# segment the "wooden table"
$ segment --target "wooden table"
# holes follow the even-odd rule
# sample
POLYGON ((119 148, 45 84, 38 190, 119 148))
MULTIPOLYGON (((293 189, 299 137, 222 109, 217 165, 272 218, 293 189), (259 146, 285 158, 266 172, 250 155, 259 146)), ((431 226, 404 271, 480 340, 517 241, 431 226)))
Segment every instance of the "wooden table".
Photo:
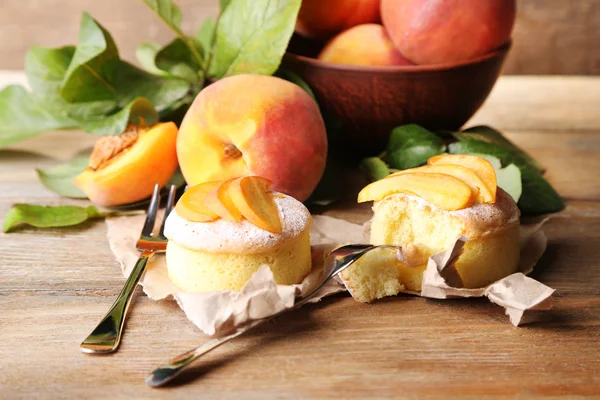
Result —
MULTIPOLYGON (((28 229, 0 236, 0 396, 8 399, 39 397, 64 398, 281 398, 365 398, 369 397, 446 398, 461 395, 476 398, 543 398, 563 396, 600 396, 600 81, 597 77, 502 77, 485 105, 469 124, 484 123, 496 126, 548 167, 548 178, 567 200, 567 208, 544 226, 550 244, 535 278, 557 289, 554 310, 536 313, 531 324, 515 329, 500 308, 483 299, 438 301, 406 296, 390 298, 367 305, 357 303, 346 295, 335 296, 272 321, 259 331, 222 346, 175 384, 156 391, 145 386, 144 377, 162 362, 207 340, 171 301, 155 302, 141 295, 134 303, 120 351, 110 356, 81 355, 78 346, 111 304, 125 282, 106 242, 106 226, 101 220, 73 228, 44 231, 28 229)), ((0 150, 0 215, 4 215, 13 202, 48 203, 82 203, 57 197, 39 184, 33 168, 53 165, 53 158, 67 159, 91 141, 81 133, 66 132, 46 135, 14 147, 28 151, 0 150)), ((360 223, 369 217, 369 210, 344 202, 326 213, 360 223)))

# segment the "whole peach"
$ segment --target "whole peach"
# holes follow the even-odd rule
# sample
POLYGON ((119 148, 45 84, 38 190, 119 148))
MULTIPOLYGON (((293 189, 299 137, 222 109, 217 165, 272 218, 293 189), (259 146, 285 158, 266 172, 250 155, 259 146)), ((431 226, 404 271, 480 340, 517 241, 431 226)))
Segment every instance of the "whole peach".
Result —
POLYGON ((193 185, 209 181, 218 181, 236 177, 251 175, 263 176, 273 182, 272 189, 292 196, 301 201, 306 200, 316 187, 324 171, 327 153, 327 141, 324 123, 316 102, 299 86, 276 77, 256 75, 238 75, 217 81, 200 92, 187 112, 181 125, 177 139, 177 154, 181 170, 188 184, 193 185))
POLYGON ((302 35, 308 37, 315 39, 327 39, 342 31, 361 24, 380 22, 380 0, 303 0, 296 26, 296 31, 302 35))
POLYGON ((437 64, 464 61, 487 53, 499 47, 510 39, 511 33, 515 18, 516 0, 381 0, 381 14, 384 25, 397 48, 405 57, 418 64, 437 64))
POLYGON ((378 24, 362 24, 349 29, 341 33, 332 39, 326 46, 319 55, 320 60, 334 63, 351 65, 382 66, 413 65, 412 63, 401 55, 393 44, 383 26, 378 24))

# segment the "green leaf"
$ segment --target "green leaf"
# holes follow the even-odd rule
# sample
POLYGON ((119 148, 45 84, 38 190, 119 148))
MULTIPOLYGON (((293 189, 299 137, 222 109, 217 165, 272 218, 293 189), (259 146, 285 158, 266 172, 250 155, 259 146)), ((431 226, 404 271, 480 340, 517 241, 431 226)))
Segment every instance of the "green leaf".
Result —
POLYGON ((66 163, 47 169, 36 169, 38 177, 43 185, 47 188, 63 197, 80 198, 88 198, 73 182, 76 176, 83 172, 88 164, 89 160, 89 156, 80 156, 66 163))
POLYGON ((515 202, 519 202, 523 192, 523 188, 521 172, 519 168, 515 164, 511 164, 503 168, 496 170, 497 185, 501 188, 511 196, 515 202))
POLYGON ((475 126, 455 134, 454 136, 459 140, 471 140, 469 139, 477 140, 488 143, 495 144, 510 151, 517 156, 522 159, 522 161, 531 167, 543 173, 544 168, 540 163, 508 139, 500 132, 488 126, 475 126))
POLYGON ((445 147, 442 139, 426 129, 414 124, 408 124, 396 128, 391 132, 386 152, 385 159, 392 168, 397 169, 405 169, 417 167, 425 163, 429 158, 444 152, 445 147))
POLYGON ((25 204, 16 204, 8 211, 3 223, 3 231, 8 232, 15 227, 22 224, 30 225, 39 228, 66 227, 80 224, 91 218, 101 218, 108 214, 100 212, 95 206, 82 207, 76 206, 45 206, 25 204))
POLYGON ((534 168, 518 154, 513 153, 512 151, 495 144, 483 142, 471 139, 465 139, 465 140, 453 143, 448 146, 449 152, 455 154, 481 154, 490 155, 499 159, 503 165, 508 165, 513 164, 520 169, 522 185, 522 193, 518 203, 519 208, 523 214, 535 214, 555 212, 562 210, 564 207, 564 201, 545 179, 540 172, 534 168))
POLYGON ((47 100, 54 102, 59 102, 61 106, 68 103, 59 95, 61 85, 75 52, 75 46, 67 46, 53 49, 36 46, 32 46, 27 50, 25 61, 25 73, 27 77, 28 83, 37 98, 47 100))
POLYGON ((163 21, 167 25, 173 29, 180 31, 181 27, 182 15, 180 10, 178 6, 171 0, 143 0, 145 4, 155 12, 163 21))
POLYGON ((31 96, 55 115, 59 115, 76 119, 106 114, 114 110, 116 105, 114 100, 89 101, 78 103, 69 103, 60 94, 62 82, 75 52, 75 47, 70 46, 53 49, 38 47, 33 47, 28 50, 25 62, 25 71, 29 84, 33 90, 31 96))
POLYGON ((231 1, 232 0, 220 0, 220 11, 223 12, 227 7, 231 1))
POLYGON ((193 39, 184 34, 181 29, 181 22, 182 18, 180 8, 171 0, 143 0, 146 5, 153 10, 166 25, 177 34, 178 37, 183 40, 192 55, 195 59, 198 65, 202 65, 202 58, 195 44, 193 39))
POLYGON ((502 169, 502 163, 499 158, 484 154, 472 153, 475 155, 483 158, 489 161, 492 165, 495 171, 497 180, 497 185, 509 194, 515 202, 518 202, 522 192, 522 182, 520 170, 515 164, 511 164, 502 169))
POLYGON ((216 28, 216 22, 211 18, 206 18, 201 26, 197 31, 194 36, 194 40, 198 48, 201 49, 201 53, 205 61, 212 48, 212 46, 216 28))
POLYGON ((110 34, 87 13, 83 13, 80 28, 78 45, 61 85, 60 95, 69 102, 86 102, 102 100, 108 101, 112 100, 116 102, 116 90, 111 83, 119 63, 119 56, 117 48, 110 34))
POLYGON ((143 122, 149 125, 158 122, 159 117, 158 113, 150 101, 142 97, 138 97, 132 101, 125 107, 116 113, 105 117, 91 117, 85 120, 80 120, 81 128, 85 131, 89 133, 108 135, 113 135, 123 133, 126 129, 128 123, 139 125, 143 122))
POLYGON ((295 27, 296 20, 302 0, 232 0, 227 6, 220 17, 217 27, 215 45, 209 68, 210 77, 221 78, 238 74, 249 73, 268 75, 272 75, 279 66, 295 27))
POLYGON ((274 75, 275 76, 288 81, 297 85, 303 89, 317 102, 316 96, 313 91, 307 83, 297 74, 293 72, 283 68, 279 68, 274 75))
POLYGON ((372 181, 376 181, 382 179, 386 177, 391 173, 387 165, 384 161, 377 157, 370 157, 362 160, 359 166, 359 170, 360 169, 368 174, 372 181))
POLYGON ((159 51, 156 55, 155 61, 158 68, 169 73, 170 75, 182 78, 192 83, 199 83, 199 73, 201 67, 191 53, 185 42, 179 38, 177 38, 159 51))
POLYGON ((136 49, 136 57, 143 69, 150 73, 157 75, 167 75, 166 72, 157 67, 155 61, 156 55, 162 47, 158 43, 152 42, 146 42, 140 44, 136 49))
POLYGON ((11 85, 0 91, 0 148, 4 147, 8 145, 37 135, 43 132, 60 129, 68 129, 77 127, 77 122, 65 116, 54 114, 32 98, 30 94, 21 86, 11 85))
POLYGON ((118 69, 118 73, 114 79, 114 83, 120 103, 124 105, 128 104, 139 97, 143 97, 149 100, 159 112, 169 107, 184 97, 188 92, 190 88, 190 83, 184 80, 153 75, 145 71, 141 70, 126 62, 121 61, 118 69))
POLYGON ((555 190, 538 171, 527 167, 521 167, 520 170, 522 178, 523 192, 519 200, 518 205, 522 213, 530 215, 535 214, 550 213, 557 212, 563 209, 565 205, 563 200, 555 190))

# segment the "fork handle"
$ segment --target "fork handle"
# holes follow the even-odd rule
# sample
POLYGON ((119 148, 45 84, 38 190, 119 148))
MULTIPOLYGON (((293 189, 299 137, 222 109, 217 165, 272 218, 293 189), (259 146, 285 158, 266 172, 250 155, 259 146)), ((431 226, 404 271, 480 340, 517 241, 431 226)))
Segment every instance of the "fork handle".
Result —
POLYGON ((113 352, 119 347, 125 319, 134 293, 138 283, 145 270, 147 264, 154 254, 154 251, 146 251, 141 254, 131 272, 121 292, 108 312, 102 320, 89 336, 81 343, 80 350, 85 353, 96 354, 104 354, 113 352))
POLYGON ((154 370, 145 380, 146 384, 152 387, 160 387, 173 379, 177 376, 187 367, 200 357, 223 344, 239 336, 272 318, 272 317, 255 321, 237 330, 232 334, 222 337, 213 339, 205 343, 199 347, 181 355, 171 360, 166 364, 154 370))

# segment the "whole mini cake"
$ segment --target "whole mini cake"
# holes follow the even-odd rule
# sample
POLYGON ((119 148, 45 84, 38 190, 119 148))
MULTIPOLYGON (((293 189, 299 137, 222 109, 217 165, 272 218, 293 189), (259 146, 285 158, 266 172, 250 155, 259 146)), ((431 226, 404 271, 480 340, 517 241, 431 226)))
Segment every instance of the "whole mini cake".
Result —
POLYGON ((277 284, 299 284, 311 269, 311 257, 309 232, 312 219, 310 213, 302 203, 287 195, 269 191, 270 181, 255 175, 221 182, 208 182, 193 187, 186 191, 167 220, 165 226, 165 235, 169 239, 166 255, 169 278, 184 292, 200 292, 230 290, 240 290, 257 270, 264 265, 269 265, 277 284))
POLYGON ((394 295, 404 289, 421 291, 422 277, 429 257, 451 247, 460 236, 465 236, 469 239, 455 265, 466 289, 483 287, 516 271, 520 256, 519 233, 519 211, 513 199, 497 186, 495 172, 492 165, 485 159, 470 155, 442 155, 430 159, 427 166, 401 171, 369 185, 359 193, 359 202, 374 201, 370 240, 372 244, 393 244, 402 246, 402 257, 397 257, 396 250, 382 249, 371 252, 341 274, 342 279, 355 299, 362 302, 368 302, 386 296, 394 295))

